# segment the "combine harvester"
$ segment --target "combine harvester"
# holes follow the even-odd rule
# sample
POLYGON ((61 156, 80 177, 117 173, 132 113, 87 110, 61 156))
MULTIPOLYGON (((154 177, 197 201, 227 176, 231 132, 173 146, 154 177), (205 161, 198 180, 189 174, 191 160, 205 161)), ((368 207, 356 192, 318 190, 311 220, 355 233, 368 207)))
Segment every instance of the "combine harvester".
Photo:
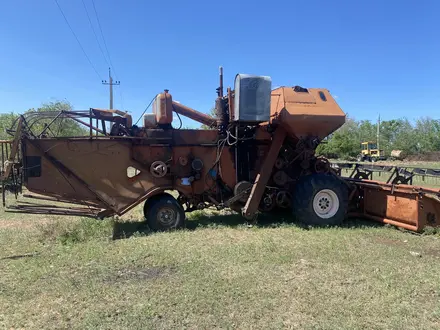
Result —
POLYGON ((167 89, 155 98, 152 113, 144 115, 144 127, 133 126, 130 114, 115 110, 90 109, 85 111, 69 111, 32 113, 20 116, 10 132, 14 135, 13 140, 2 142, 2 161, 3 197, 7 189, 19 193, 23 184, 31 194, 24 195, 29 201, 22 201, 8 207, 8 211, 26 213, 75 215, 102 218, 126 213, 142 202, 149 227, 153 230, 166 230, 184 227, 185 212, 213 207, 218 209, 229 208, 240 212, 246 219, 255 220, 257 213, 269 213, 284 210, 292 211, 297 221, 312 225, 339 225, 348 217, 362 217, 420 232, 425 226, 440 226, 440 191, 407 185, 378 182, 366 179, 344 178, 338 175, 327 160, 315 156, 315 150, 321 140, 340 127, 345 121, 345 115, 327 89, 282 87, 271 90, 271 78, 266 76, 236 75, 234 90, 228 89, 224 96, 222 69, 220 72, 220 85, 215 103, 215 118, 173 101, 167 89), (89 128, 89 135, 77 137, 50 137, 51 128, 61 120, 73 120, 89 128), (173 112, 188 117, 212 128, 208 130, 176 129, 172 127, 173 112), (58 201, 77 205, 72 207, 49 205, 46 201, 58 201), (42 132, 35 132, 34 124, 41 121, 47 124, 42 132), (178 191, 177 199, 165 192, 170 190, 178 191), (47 200, 40 204, 37 200, 47 200))

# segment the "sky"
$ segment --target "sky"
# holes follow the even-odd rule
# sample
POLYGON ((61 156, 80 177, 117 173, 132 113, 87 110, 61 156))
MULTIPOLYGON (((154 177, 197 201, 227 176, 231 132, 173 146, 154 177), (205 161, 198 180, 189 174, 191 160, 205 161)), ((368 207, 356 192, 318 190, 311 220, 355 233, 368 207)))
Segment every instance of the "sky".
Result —
MULTIPOLYGON (((391 119, 405 117, 411 120, 421 116, 440 118, 440 19, 440 1, 376 0, 355 1, 351 0, 267 1, 214 1, 66 0, 57 0, 68 21, 92 64, 88 60, 65 21, 55 0, 0 0, 0 113, 11 112, 20 113, 49 101, 68 100, 76 110, 92 108, 107 108, 109 103, 108 86, 102 85, 101 80, 108 79, 108 62, 112 63, 114 78, 121 82, 114 90, 114 107, 129 111, 136 120, 157 93, 169 88, 173 99, 202 112, 208 112, 214 105, 218 83, 218 66, 224 66, 225 86, 232 86, 236 73, 244 73, 271 76, 273 86, 295 86, 327 88, 348 115, 360 120, 391 119), (105 46, 103 41, 93 6, 93 1, 103 33, 105 46), (105 44, 111 57, 108 61, 105 44), (92 22, 93 30, 87 16, 87 12, 92 22)), ((185 120, 184 125, 193 126, 191 122, 185 120)))

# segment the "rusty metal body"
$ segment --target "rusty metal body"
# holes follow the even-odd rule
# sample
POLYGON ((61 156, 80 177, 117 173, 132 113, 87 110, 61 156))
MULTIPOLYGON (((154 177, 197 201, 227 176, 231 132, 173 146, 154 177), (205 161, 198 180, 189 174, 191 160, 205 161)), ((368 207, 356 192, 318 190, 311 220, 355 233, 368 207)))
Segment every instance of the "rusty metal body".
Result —
MULTIPOLYGON (((271 212, 276 209, 290 209, 292 205, 292 192, 302 177, 324 173, 336 177, 336 173, 326 160, 315 156, 315 150, 320 141, 344 123, 346 116, 326 89, 307 89, 297 86, 274 89, 270 95, 270 118, 269 122, 243 123, 234 119, 234 91, 229 88, 224 97, 222 87, 217 90, 216 119, 173 101, 168 91, 157 95, 152 114, 145 118, 146 127, 138 127, 132 124, 131 116, 121 111, 90 110, 52 114, 54 118, 67 118, 85 125, 91 131, 88 137, 48 137, 43 134, 35 135, 29 127, 30 119, 22 116, 16 125, 13 140, 4 142, 10 147, 3 159, 9 159, 2 169, 3 183, 15 174, 30 192, 45 196, 26 195, 31 198, 66 202, 81 205, 77 207, 43 206, 36 203, 25 203, 14 207, 19 212, 85 215, 100 217, 124 214, 140 203, 173 189, 179 193, 178 203, 188 212, 213 206, 219 209, 228 207, 241 212, 247 218, 253 218, 257 212, 271 212), (173 111, 214 128, 210 130, 197 130, 175 129, 171 127, 173 111), (93 125, 94 120, 102 122, 101 128, 93 125)), ((440 214, 439 191, 363 180, 339 178, 349 190, 350 214, 419 231, 428 225, 438 227, 440 214)))

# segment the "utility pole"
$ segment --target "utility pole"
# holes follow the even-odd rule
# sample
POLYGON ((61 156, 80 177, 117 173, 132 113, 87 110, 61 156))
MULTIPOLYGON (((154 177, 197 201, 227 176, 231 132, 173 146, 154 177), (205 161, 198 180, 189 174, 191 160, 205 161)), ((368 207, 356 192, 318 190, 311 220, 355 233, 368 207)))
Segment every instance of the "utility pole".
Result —
POLYGON ((381 125, 380 117, 380 113, 378 117, 377 128, 377 149, 380 150, 380 123, 381 125))
POLYGON ((113 83, 113 79, 111 75, 111 70, 109 67, 109 82, 105 81, 107 80, 102 80, 102 84, 105 85, 109 85, 110 101, 110 108, 108 109, 112 110, 113 108, 113 86, 116 85, 120 85, 120 81, 114 81, 113 83))

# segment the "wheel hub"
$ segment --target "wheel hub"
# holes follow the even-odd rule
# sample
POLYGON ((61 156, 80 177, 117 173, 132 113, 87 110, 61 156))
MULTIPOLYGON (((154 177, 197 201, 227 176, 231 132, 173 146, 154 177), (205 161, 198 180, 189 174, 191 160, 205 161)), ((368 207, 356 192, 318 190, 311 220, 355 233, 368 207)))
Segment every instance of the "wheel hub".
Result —
POLYGON ((329 189, 323 189, 316 194, 313 200, 313 208, 316 214, 321 218, 331 218, 336 214, 339 209, 339 199, 335 192, 329 189))
POLYGON ((157 219, 161 224, 165 226, 170 225, 175 221, 176 217, 176 213, 173 209, 169 208, 163 208, 157 212, 157 219))

